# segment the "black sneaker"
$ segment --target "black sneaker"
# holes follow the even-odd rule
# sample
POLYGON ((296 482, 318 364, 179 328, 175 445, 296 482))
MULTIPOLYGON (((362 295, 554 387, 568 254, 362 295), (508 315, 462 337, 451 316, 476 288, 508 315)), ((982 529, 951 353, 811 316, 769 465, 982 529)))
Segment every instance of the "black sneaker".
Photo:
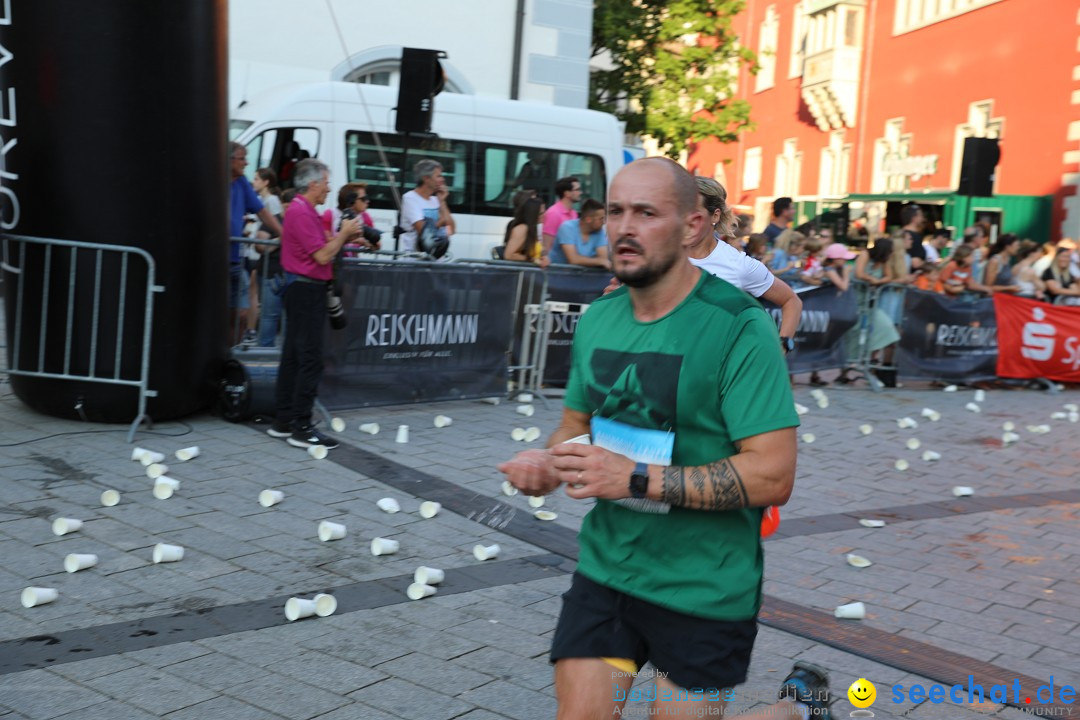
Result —
POLYGON ((819 666, 803 661, 797 661, 792 670, 784 681, 778 695, 780 699, 788 699, 805 705, 809 710, 809 717, 813 720, 831 720, 827 672, 819 666))
POLYGON ((279 424, 278 422, 274 422, 266 431, 269 436, 280 439, 289 438, 293 433, 291 426, 287 424, 279 424))
POLYGON ((295 431, 287 438, 287 442, 294 447, 306 448, 317 445, 322 445, 328 449, 332 449, 338 447, 338 442, 331 437, 320 432, 313 427, 309 427, 295 431))
POLYGON ((255 331, 251 330, 247 330, 244 334, 242 339, 241 346, 245 348, 249 348, 255 346, 257 339, 257 335, 255 331))

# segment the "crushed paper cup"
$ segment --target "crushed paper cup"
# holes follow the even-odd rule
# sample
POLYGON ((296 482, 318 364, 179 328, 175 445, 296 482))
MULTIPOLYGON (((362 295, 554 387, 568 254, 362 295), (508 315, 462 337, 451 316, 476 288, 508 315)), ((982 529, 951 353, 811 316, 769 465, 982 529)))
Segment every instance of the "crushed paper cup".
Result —
POLYGON ((160 463, 154 463, 146 467, 147 476, 151 479, 157 479, 157 478, 167 474, 168 470, 168 466, 160 463))
POLYGON ((930 450, 926 450, 922 455, 922 460, 929 462, 936 461, 941 459, 940 453, 930 450))
POLYGON ((419 513, 423 518, 428 519, 435 517, 440 511, 442 507, 440 503, 433 501, 426 501, 420 504, 419 513))
POLYGON ((419 600, 423 598, 432 596, 436 594, 437 588, 433 586, 421 583, 413 583, 408 586, 406 593, 411 600, 419 600))
POLYGON ((517 414, 529 417, 533 416, 535 409, 532 405, 526 405, 518 405, 515 410, 517 414))
POLYGON ((139 458, 140 463, 145 467, 149 466, 156 463, 163 463, 166 458, 166 456, 162 453, 146 450, 139 458))
POLYGON ((158 543, 153 547, 152 554, 152 559, 155 564, 160 563, 178 562, 182 560, 184 556, 184 548, 180 546, 162 543, 158 543))
POLYGON ((185 462, 190 460, 200 455, 200 448, 197 446, 191 446, 191 447, 179 449, 175 452, 175 456, 178 461, 185 462))
POLYGON ((29 608, 50 603, 54 601, 58 598, 58 590, 54 588, 48 588, 31 586, 23 589, 20 600, 24 608, 29 608))
POLYGON ((537 510, 534 514, 535 518, 542 521, 550 521, 554 520, 559 516, 554 512, 546 510, 537 510))
POLYGON ((514 428, 511 432, 511 436, 514 441, 523 441, 528 431, 524 428, 514 428))
POLYGON ((445 573, 443 570, 420 565, 414 572, 414 582, 427 585, 437 585, 445 579, 445 573))
POLYGON ((379 433, 380 427, 378 423, 364 423, 359 426, 359 430, 364 433, 374 435, 379 433))
POLYGON ((121 495, 117 490, 108 489, 102 492, 100 498, 101 504, 106 507, 113 507, 120 503, 121 495))
POLYGON ((544 506, 545 502, 544 496, 528 496, 528 503, 531 507, 535 508, 539 508, 544 506))
POLYGON ((986 392, 982 389, 976 389, 974 395, 974 401, 977 403, 981 403, 985 402, 986 396, 986 392))
POLYGON ((78 530, 83 526, 83 521, 77 519, 60 517, 55 519, 52 524, 52 532, 59 537, 78 530))
POLYGON ((307 452, 312 459, 320 460, 325 459, 328 455, 328 448, 325 446, 320 444, 307 447, 307 452))
POLYGON ((911 450, 917 450, 921 445, 921 441, 916 438, 909 438, 906 442, 906 447, 911 450))
POLYGON ((965 486, 957 486, 952 489, 952 494, 956 497, 965 497, 972 496, 974 492, 973 488, 965 486))
POLYGON ((316 602, 312 599, 305 599, 297 597, 291 597, 286 602, 284 609, 284 613, 288 621, 292 622, 301 619, 314 616, 316 613, 316 602))
POLYGON ((871 434, 873 431, 873 426, 869 424, 863 424, 859 426, 860 433, 865 436, 871 434))
POLYGON ((161 476, 155 480, 152 493, 156 499, 163 500, 171 498, 180 487, 180 482, 166 476, 161 476))
POLYGON ((873 564, 871 561, 864 557, 854 554, 847 554, 845 557, 848 564, 857 568, 863 568, 868 567, 873 564))
POLYGON ((894 464, 895 469, 899 471, 906 471, 909 467, 909 462, 905 459, 897 459, 894 464))
POLYGON ((345 537, 347 533, 346 525, 323 520, 319 523, 317 531, 319 540, 323 542, 328 542, 341 539, 345 537))
POLYGON ((795 410, 799 416, 804 415, 808 413, 810 409, 805 406, 798 403, 794 403, 795 410))
POLYGON ((897 420, 897 424, 899 428, 904 429, 914 429, 918 427, 918 423, 913 418, 909 417, 904 417, 897 420))
POLYGON ((956 392, 959 388, 955 385, 947 385, 943 390, 943 392, 956 392))
POLYGON ((1002 429, 1007 432, 1011 432, 1015 430, 1015 425, 1012 421, 1007 421, 1002 425, 1002 429))
POLYGON ((406 444, 409 440, 409 425, 399 425, 394 442, 401 444, 406 444))
POLYGON ((502 493, 507 496, 511 497, 518 494, 518 490, 508 480, 502 482, 501 487, 502 493))
POLYGON ((98 563, 98 556, 95 554, 85 554, 71 553, 66 556, 64 560, 64 568, 69 573, 74 573, 78 571, 96 566, 98 563))
POLYGON ((529 443, 534 442, 540 438, 541 434, 541 430, 537 427, 533 426, 526 429, 522 439, 525 442, 529 443))
POLYGON ((864 527, 871 528, 880 528, 886 525, 885 521, 874 519, 860 519, 858 523, 864 527))
POLYGON ((437 415, 434 419, 434 427, 439 428, 449 427, 452 423, 452 418, 444 415, 437 415))
POLYGON ((496 558, 499 554, 501 550, 500 545, 496 544, 488 546, 477 544, 473 550, 474 557, 479 561, 484 561, 496 558))
POLYGON ((844 619, 861 619, 865 618, 866 612, 865 604, 861 602, 855 602, 836 607, 834 611, 834 617, 844 619))
POLYGON ((320 593, 315 595, 312 599, 315 604, 315 614, 319 617, 326 617, 335 613, 338 606, 337 600, 333 595, 325 593, 320 593))
POLYGON ((400 542, 388 538, 376 537, 371 542, 370 548, 372 555, 377 556, 393 554, 397 553, 400 548, 400 542))
POLYGON ((976 413, 981 413, 981 408, 976 402, 970 402, 965 405, 965 409, 971 412, 976 413))
POLYGON ((284 498, 284 494, 282 491, 270 489, 266 489, 260 492, 258 501, 261 506, 268 508, 281 502, 284 498))
POLYGON ((815 442, 816 436, 812 433, 804 433, 801 437, 802 441, 807 444, 811 444, 815 442))
POLYGON ((384 497, 377 501, 376 505, 383 511, 389 514, 391 514, 399 512, 401 508, 397 500, 390 497, 384 497))

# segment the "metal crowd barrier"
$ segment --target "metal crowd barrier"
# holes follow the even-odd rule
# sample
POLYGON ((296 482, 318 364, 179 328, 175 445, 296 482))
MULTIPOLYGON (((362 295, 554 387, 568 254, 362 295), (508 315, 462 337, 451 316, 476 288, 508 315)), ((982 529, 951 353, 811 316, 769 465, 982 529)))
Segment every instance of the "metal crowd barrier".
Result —
MULTIPOLYGON (((14 318, 15 326, 8 331, 13 343, 8 373, 14 375, 130 386, 138 389, 138 408, 127 437, 129 444, 141 423, 150 420, 146 412, 147 398, 156 396, 157 392, 148 388, 154 295, 166 289, 155 282, 155 261, 149 253, 140 248, 15 235, 4 235, 2 270, 16 276, 14 318), (123 322, 127 311, 127 284, 131 262, 145 263, 146 278, 139 369, 136 377, 122 377, 121 368, 124 346, 123 322), (73 368, 75 299, 79 277, 76 272, 80 258, 88 255, 93 262, 94 274, 89 281, 93 286, 93 303, 86 373, 73 368), (101 309, 104 294, 116 299, 117 305, 115 340, 108 339, 114 346, 115 360, 111 368, 97 366, 98 347, 103 344, 101 309), (22 273, 26 265, 27 245, 44 247, 44 268, 40 298, 27 298, 22 273), (40 314, 36 363, 23 364, 24 336, 23 319, 24 301, 38 305, 40 314), (50 324, 50 315, 54 323, 64 324, 63 368, 59 371, 45 369, 46 339, 55 334, 50 324), (67 304, 58 319, 55 310, 50 312, 50 297, 62 297, 62 291, 50 292, 54 278, 52 270, 54 254, 67 253, 68 272, 57 281, 66 289, 67 304), (108 256, 119 256, 120 278, 117 284, 102 282, 103 266, 108 256), (18 245, 17 258, 11 245, 18 245)), ((75 357, 75 365, 82 365, 80 357, 75 357)))

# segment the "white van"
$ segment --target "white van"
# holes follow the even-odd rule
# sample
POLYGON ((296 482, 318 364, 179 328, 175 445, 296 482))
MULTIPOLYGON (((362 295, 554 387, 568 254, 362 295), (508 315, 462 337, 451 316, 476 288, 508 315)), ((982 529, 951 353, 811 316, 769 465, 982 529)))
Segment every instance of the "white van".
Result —
POLYGON ((443 92, 435 98, 431 138, 411 137, 406 159, 403 152, 404 137, 394 132, 397 89, 365 84, 330 82, 282 87, 240 105, 230 123, 230 138, 248 147, 248 178, 260 167, 271 167, 286 183, 292 164, 303 157, 317 157, 331 168, 331 192, 326 205, 335 207, 338 189, 347 182, 366 181, 371 213, 377 228, 384 231, 382 249, 395 249, 392 229, 397 221, 397 205, 374 139, 377 132, 400 192, 415 188, 412 167, 419 159, 432 158, 442 163, 457 231, 449 246, 452 257, 490 259, 492 247, 502 244, 515 192, 523 188, 518 181, 522 166, 531 161, 531 184, 550 205, 556 179, 572 175, 581 180, 584 198, 605 199, 607 183, 624 161, 621 126, 616 117, 599 112, 443 92))

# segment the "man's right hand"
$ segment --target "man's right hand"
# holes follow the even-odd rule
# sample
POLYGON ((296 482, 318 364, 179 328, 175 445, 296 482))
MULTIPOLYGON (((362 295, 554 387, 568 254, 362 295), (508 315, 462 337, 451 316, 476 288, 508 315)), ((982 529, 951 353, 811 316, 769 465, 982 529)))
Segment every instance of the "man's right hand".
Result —
POLYGON ((544 450, 533 449, 520 452, 511 459, 497 466, 498 470, 506 475, 508 481, 523 493, 530 496, 539 496, 548 494, 559 486, 560 480, 558 473, 554 466, 553 457, 548 451, 544 450))
POLYGON ((352 237, 360 233, 362 229, 362 226, 358 218, 350 218, 342 221, 339 234, 344 236, 347 239, 352 237))

